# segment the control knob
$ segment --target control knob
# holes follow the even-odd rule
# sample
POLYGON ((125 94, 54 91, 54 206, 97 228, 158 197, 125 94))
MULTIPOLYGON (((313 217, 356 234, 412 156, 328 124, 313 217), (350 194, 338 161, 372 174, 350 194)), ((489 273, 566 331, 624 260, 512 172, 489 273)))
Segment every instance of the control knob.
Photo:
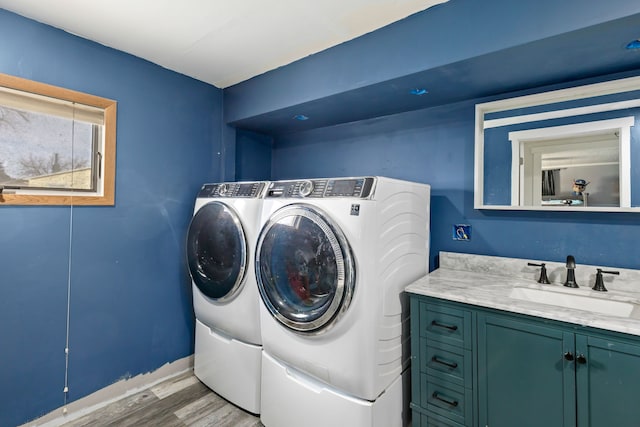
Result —
POLYGON ((312 181, 305 180, 307 181, 301 181, 299 188, 299 194, 303 197, 307 197, 313 190, 313 185, 312 181))
POLYGON ((219 185, 219 194, 222 195, 226 195, 229 191, 229 184, 225 183, 219 185))

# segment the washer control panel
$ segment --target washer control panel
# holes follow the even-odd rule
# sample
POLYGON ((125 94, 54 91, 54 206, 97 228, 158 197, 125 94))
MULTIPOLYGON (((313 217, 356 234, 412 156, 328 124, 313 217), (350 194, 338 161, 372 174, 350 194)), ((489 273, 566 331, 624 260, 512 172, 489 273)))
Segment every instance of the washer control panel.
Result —
POLYGON ((198 195, 199 198, 211 197, 209 198, 217 197, 222 198, 226 197, 233 198, 259 198, 262 196, 265 186, 264 182, 231 182, 225 183, 207 184, 203 185, 198 195))
POLYGON ((372 196, 374 187, 375 177, 359 177, 357 178, 342 178, 320 179, 289 181, 279 181, 271 183, 265 197, 268 198, 330 198, 339 197, 362 198, 368 198, 372 196))

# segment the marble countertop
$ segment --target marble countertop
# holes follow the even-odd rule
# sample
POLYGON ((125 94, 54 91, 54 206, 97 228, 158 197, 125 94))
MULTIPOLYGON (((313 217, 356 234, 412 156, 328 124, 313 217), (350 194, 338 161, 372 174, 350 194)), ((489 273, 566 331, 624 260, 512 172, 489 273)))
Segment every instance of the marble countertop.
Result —
POLYGON ((510 312, 523 314, 575 324, 636 335, 640 336, 640 271, 603 267, 603 269, 620 271, 620 276, 605 276, 605 284, 610 292, 598 292, 591 290, 595 276, 596 266, 581 266, 581 270, 576 269, 576 279, 581 286, 579 289, 565 288, 560 280, 565 270, 564 264, 548 262, 549 276, 552 284, 538 284, 539 267, 526 266, 528 262, 540 263, 540 261, 441 252, 440 257, 440 268, 409 285, 406 292, 510 312), (628 317, 603 314, 582 309, 570 308, 517 299, 510 296, 513 289, 517 287, 548 290, 564 294, 617 301, 630 302, 638 305, 628 317))

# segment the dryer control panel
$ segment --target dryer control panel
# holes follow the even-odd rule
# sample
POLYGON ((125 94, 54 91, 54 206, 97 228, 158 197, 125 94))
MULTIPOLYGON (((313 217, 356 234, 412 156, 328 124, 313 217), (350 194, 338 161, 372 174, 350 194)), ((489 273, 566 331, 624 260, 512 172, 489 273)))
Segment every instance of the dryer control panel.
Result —
POLYGON ((197 196, 200 198, 213 197, 223 198, 225 197, 234 198, 260 198, 262 195, 266 184, 263 182, 231 182, 227 183, 204 184, 197 196))
POLYGON ((359 177, 355 178, 340 178, 285 181, 271 182, 265 198, 331 198, 338 197, 361 198, 369 198, 373 192, 375 181, 375 177, 359 177))

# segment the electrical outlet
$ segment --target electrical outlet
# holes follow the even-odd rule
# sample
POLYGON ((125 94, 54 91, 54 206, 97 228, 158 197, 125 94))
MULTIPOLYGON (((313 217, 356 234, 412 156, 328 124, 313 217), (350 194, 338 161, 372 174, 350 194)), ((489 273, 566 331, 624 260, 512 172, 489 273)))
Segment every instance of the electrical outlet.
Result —
POLYGON ((471 241, 471 225, 467 224, 454 224, 452 230, 452 234, 453 240, 464 241, 471 241))

